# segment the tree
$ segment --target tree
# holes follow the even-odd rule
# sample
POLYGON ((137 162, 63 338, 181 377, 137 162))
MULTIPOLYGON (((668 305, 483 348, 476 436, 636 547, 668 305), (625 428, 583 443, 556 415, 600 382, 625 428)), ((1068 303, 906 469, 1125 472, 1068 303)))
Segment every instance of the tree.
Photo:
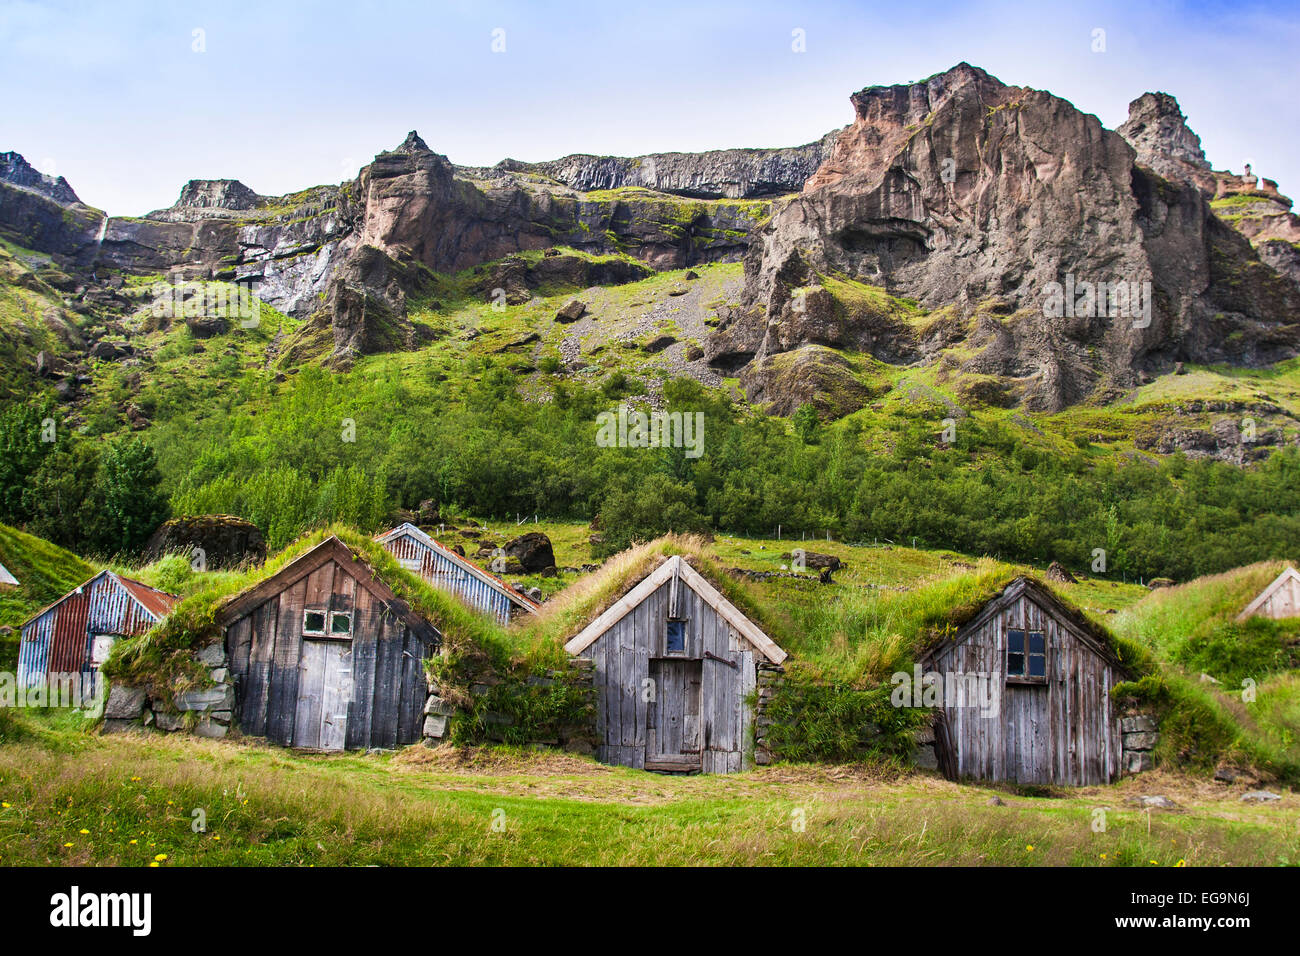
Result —
POLYGON ((806 445, 816 443, 819 425, 819 418, 815 407, 810 404, 803 404, 798 408, 792 419, 796 433, 799 435, 801 441, 806 445))
POLYGON ((52 400, 48 398, 38 404, 11 406, 0 413, 0 521, 12 524, 25 523, 32 515, 25 502, 25 491, 32 477, 51 453, 59 449, 67 449, 68 429, 58 427, 56 411, 52 400))
POLYGON ((708 529, 708 520, 696 508, 694 489, 691 485, 676 481, 661 473, 649 473, 639 480, 615 489, 605 499, 597 517, 604 541, 600 550, 603 555, 615 553, 638 541, 646 541, 669 532, 701 532, 708 529))
POLYGON ((166 499, 159 489, 161 478, 153 450, 139 437, 119 438, 108 444, 102 456, 96 485, 103 502, 98 544, 108 553, 132 552, 138 550, 157 527, 166 519, 168 511, 166 499))
POLYGON ((82 440, 74 444, 67 444, 46 455, 35 472, 28 476, 22 488, 22 508, 28 519, 27 531, 64 546, 81 552, 100 537, 100 523, 102 519, 102 498, 96 485, 100 458, 98 445, 82 440))

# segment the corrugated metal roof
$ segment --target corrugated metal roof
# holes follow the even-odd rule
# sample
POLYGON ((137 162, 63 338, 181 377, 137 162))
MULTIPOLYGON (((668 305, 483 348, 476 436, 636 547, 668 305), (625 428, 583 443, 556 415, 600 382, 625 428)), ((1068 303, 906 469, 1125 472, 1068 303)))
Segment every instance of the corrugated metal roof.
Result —
POLYGON ((375 539, 378 543, 385 544, 404 535, 408 535, 417 541, 435 551, 443 557, 481 580, 517 605, 533 613, 537 612, 540 606, 499 577, 438 542, 425 532, 408 522, 379 535, 375 539))
POLYGON ((178 596, 154 589, 140 582, 120 576, 108 570, 104 570, 91 577, 55 601, 39 610, 21 626, 25 627, 42 615, 76 595, 80 594, 97 580, 107 575, 121 584, 149 615, 156 619, 165 615, 180 600, 178 596), (144 599, 143 595, 148 595, 148 601, 144 599))
POLYGON ((175 605, 180 600, 178 596, 153 588, 141 582, 119 575, 115 575, 119 581, 145 609, 157 618, 165 616, 175 605))
POLYGON ((95 668, 93 654, 96 636, 121 637, 145 632, 170 610, 178 599, 174 596, 106 570, 98 573, 23 624, 18 666, 18 679, 21 686, 34 686, 51 673, 89 672, 95 668))

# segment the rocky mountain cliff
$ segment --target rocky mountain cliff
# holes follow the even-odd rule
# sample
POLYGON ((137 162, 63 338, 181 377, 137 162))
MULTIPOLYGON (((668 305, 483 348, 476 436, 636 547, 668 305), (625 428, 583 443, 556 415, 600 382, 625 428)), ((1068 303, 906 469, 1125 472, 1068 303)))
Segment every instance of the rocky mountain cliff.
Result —
POLYGON ((529 164, 507 159, 498 166, 503 170, 538 173, 556 180, 571 188, 584 191, 639 187, 695 198, 757 198, 798 192, 829 155, 839 135, 837 129, 816 142, 795 148, 718 150, 699 153, 662 153, 630 158, 579 154, 548 162, 529 164))
POLYGON ((829 388, 849 375, 843 352, 897 365, 941 363, 985 401, 1051 410, 1082 401, 1104 401, 1181 362, 1268 364, 1300 352, 1300 229, 1275 184, 1213 171, 1172 96, 1144 93, 1116 132, 1051 93, 1008 85, 964 63, 918 83, 864 89, 852 96, 853 123, 803 147, 621 157, 575 155, 542 164, 506 160, 491 168, 457 167, 413 133, 346 182, 268 198, 235 180, 190 181, 173 206, 139 218, 111 218, 81 203, 65 181, 41 175, 16 154, 0 154, 0 237, 53 258, 59 274, 48 284, 65 349, 77 349, 71 326, 124 313, 127 304, 112 284, 133 275, 254 284, 259 298, 299 321, 322 347, 301 350, 342 368, 366 352, 419 347, 407 309, 444 276, 476 268, 483 300, 527 301, 539 284, 561 276, 576 287, 634 281, 650 271, 744 260, 741 301, 720 307, 720 320, 702 350, 721 373, 738 372, 750 400, 785 413, 814 382, 829 388), (619 256, 617 268, 567 254, 530 267, 518 254, 564 246, 588 255, 619 256))
POLYGON ((745 298, 705 346, 713 363, 743 370, 752 397, 766 391, 762 359, 809 344, 866 352, 893 364, 936 361, 944 352, 960 374, 995 377, 1002 401, 1050 411, 1088 399, 1107 399, 1182 361, 1258 365, 1290 357, 1300 351, 1300 288, 1263 262, 1246 239, 1216 217, 1199 185, 1204 181, 1196 137, 1180 122, 1146 123, 1154 104, 1142 97, 1128 126, 1151 163, 1180 178, 1171 181, 1143 163, 1133 145, 1066 101, 1041 91, 1005 85, 978 68, 963 64, 919 84, 867 88, 851 97, 856 117, 798 197, 779 203, 747 252, 745 298), (901 318, 862 285, 918 303, 929 317, 922 323, 901 318))
POLYGON ((59 203, 68 204, 80 202, 78 197, 64 178, 60 176, 56 178, 42 173, 33 168, 21 155, 15 152, 0 153, 0 183, 37 193, 59 203))

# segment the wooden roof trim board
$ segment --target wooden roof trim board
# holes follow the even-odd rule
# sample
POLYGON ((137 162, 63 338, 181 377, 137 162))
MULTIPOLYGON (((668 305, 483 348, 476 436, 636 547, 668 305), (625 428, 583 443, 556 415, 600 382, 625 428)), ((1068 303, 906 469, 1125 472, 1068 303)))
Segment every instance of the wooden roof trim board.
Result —
POLYGON ((571 654, 580 653, 666 582, 678 577, 694 591, 771 662, 781 664, 789 655, 712 586, 707 580, 677 554, 667 559, 622 598, 617 601, 579 633, 565 643, 565 650, 571 654))
POLYGON ((413 524, 407 522, 377 536, 374 541, 382 544, 403 535, 408 535, 441 555, 491 587, 497 590, 519 606, 531 613, 537 613, 540 606, 516 590, 500 578, 441 544, 413 524))
POLYGON ((679 556, 680 577, 690 586, 727 621, 774 664, 781 664, 789 655, 720 593, 711 583, 679 556))
POLYGON ((118 584, 139 607, 155 621, 161 620, 181 599, 177 596, 151 587, 138 581, 117 574, 108 568, 93 575, 56 600, 43 607, 29 617, 20 627, 26 627, 38 618, 88 587, 101 577, 107 576, 118 584))
POLYGON ((1087 648, 1127 673, 1128 669, 1119 659, 1113 649, 1107 646, 1073 620, 1074 615, 1083 613, 1071 608, 1040 582, 1028 576, 1021 576, 1012 581, 999 593, 989 599, 980 612, 962 625, 952 640, 942 642, 921 656, 921 663, 931 663, 961 644, 980 629, 989 618, 1003 610, 1027 592, 1032 600, 1045 604, 1056 620, 1087 648))
POLYGON ((1300 574, 1293 566, 1288 566, 1267 586, 1260 593, 1235 619, 1236 623, 1241 623, 1256 613, 1263 604, 1288 580, 1293 579, 1300 583, 1300 574))
POLYGON ((379 578, 373 567, 336 536, 331 536, 293 560, 275 573, 235 596, 218 614, 218 623, 224 627, 270 598, 292 586, 331 560, 348 570, 355 564, 361 564, 363 570, 349 575, 394 613, 419 637, 429 643, 442 643, 442 635, 438 628, 417 613, 379 578))

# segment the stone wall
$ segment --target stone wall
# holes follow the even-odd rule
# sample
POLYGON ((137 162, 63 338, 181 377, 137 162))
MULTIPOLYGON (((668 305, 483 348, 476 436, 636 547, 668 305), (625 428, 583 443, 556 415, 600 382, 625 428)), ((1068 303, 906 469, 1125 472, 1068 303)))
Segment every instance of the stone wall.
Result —
POLYGON ((544 749, 559 749, 569 752, 589 755, 594 753, 597 743, 594 706, 589 707, 590 716, 583 720, 546 726, 533 731, 524 730, 515 718, 491 706, 490 701, 513 692, 565 683, 594 705, 595 695, 593 661, 574 657, 565 669, 549 669, 542 674, 512 675, 504 678, 495 674, 479 674, 469 686, 470 706, 457 706, 435 681, 431 681, 429 695, 425 703, 424 743, 430 747, 452 740, 454 719, 471 719, 484 702, 488 702, 480 714, 484 730, 482 735, 486 742, 499 743, 507 742, 544 749))
POLYGON ((757 675, 756 679, 757 695, 754 711, 754 763, 758 765, 770 765, 773 761, 773 754, 769 746, 769 732, 774 722, 768 711, 777 690, 785 684, 784 670, 783 666, 764 661, 757 664, 757 675))
POLYGON ((223 738, 229 732, 233 719, 235 700, 234 688, 223 644, 217 643, 205 647, 196 652, 195 659, 206 671, 212 683, 209 687, 195 689, 163 697, 150 695, 144 688, 135 688, 113 683, 105 706, 103 732, 108 733, 150 728, 165 732, 187 731, 206 738, 223 738))
POLYGON ((1153 753, 1159 741, 1158 724, 1152 716, 1139 714, 1121 718, 1121 726, 1123 753, 1121 766, 1125 773, 1134 774, 1154 769, 1153 753))

